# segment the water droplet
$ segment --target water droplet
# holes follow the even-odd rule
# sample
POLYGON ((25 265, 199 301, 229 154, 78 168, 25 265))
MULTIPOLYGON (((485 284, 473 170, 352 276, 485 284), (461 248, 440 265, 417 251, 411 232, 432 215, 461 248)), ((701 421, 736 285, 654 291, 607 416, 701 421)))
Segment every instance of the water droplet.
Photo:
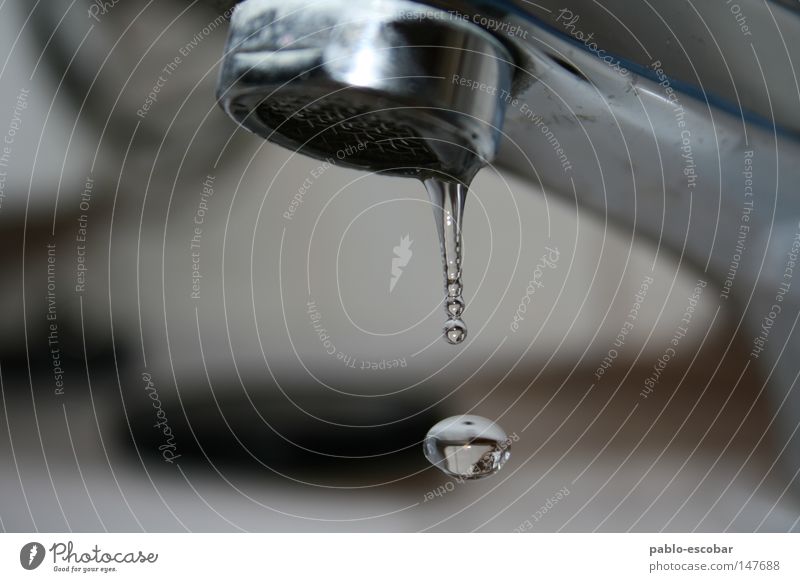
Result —
POLYGON ((461 230, 467 186, 457 181, 447 181, 437 178, 427 178, 424 183, 432 202, 444 265, 447 321, 444 328, 445 339, 453 345, 463 342, 467 332, 466 325, 460 318, 465 308, 465 303, 462 297, 463 289, 461 281, 462 247, 461 230))
POLYGON ((466 338, 467 330, 463 321, 459 319, 450 319, 446 321, 444 328, 445 336, 448 342, 455 345, 461 343, 466 338))
POLYGON ((464 301, 459 298, 452 298, 447 300, 447 308, 448 314, 452 317, 456 318, 460 317, 464 310, 465 306, 464 301))
POLYGON ((462 293, 462 287, 460 283, 449 283, 447 286, 447 295, 452 298, 459 297, 462 293))
POLYGON ((427 459, 446 474, 466 479, 479 479, 497 473, 510 456, 510 440, 505 433, 498 425, 483 417, 472 415, 459 415, 442 420, 429 430, 424 441, 424 452, 427 459))

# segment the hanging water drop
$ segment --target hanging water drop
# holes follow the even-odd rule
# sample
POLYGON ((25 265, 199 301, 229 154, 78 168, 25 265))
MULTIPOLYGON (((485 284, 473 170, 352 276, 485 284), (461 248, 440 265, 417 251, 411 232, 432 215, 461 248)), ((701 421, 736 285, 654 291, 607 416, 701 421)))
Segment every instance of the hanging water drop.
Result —
POLYGON ((447 319, 443 330, 445 338, 450 344, 459 344, 466 338, 467 328, 461 317, 465 309, 465 303, 462 296, 463 292, 461 267, 462 263, 462 244, 461 233, 465 200, 468 187, 460 182, 444 180, 432 177, 424 181, 433 207, 443 260, 445 276, 445 308, 447 319))
POLYGON ((498 472, 510 456, 510 440, 502 429, 490 420, 476 415, 462 415, 447 418, 439 422, 428 431, 424 443, 424 452, 427 459, 446 474, 466 479, 477 479, 493 475, 498 472))
POLYGON ((448 314, 452 317, 456 318, 460 317, 464 310, 465 306, 464 301, 459 298, 448 298, 446 305, 448 314))
POLYGON ((459 319, 449 319, 445 324, 444 331, 446 340, 453 345, 461 343, 465 339, 467 331, 464 322, 459 319))
POLYGON ((459 281, 452 283, 448 283, 447 288, 447 293, 448 297, 455 298, 459 297, 462 293, 462 287, 459 281))

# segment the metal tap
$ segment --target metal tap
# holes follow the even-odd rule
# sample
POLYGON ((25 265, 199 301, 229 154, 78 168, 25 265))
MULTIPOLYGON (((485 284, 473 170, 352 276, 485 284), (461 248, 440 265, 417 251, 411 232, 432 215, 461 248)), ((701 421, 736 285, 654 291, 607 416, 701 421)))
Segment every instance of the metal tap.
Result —
POLYGON ((369 0, 365 1, 246 0, 235 10, 218 90, 220 104, 241 125, 263 137, 315 157, 332 159, 348 166, 416 177, 433 168, 450 172, 466 181, 489 160, 574 201, 581 212, 588 211, 630 233, 632 244, 657 244, 709 282, 718 318, 728 318, 733 331, 751 350, 746 363, 725 358, 714 366, 741 366, 743 376, 757 369, 774 418, 775 441, 790 472, 800 466, 800 389, 794 389, 798 376, 800 293, 797 265, 800 237, 799 89, 791 64, 800 54, 800 13, 793 3, 744 1, 692 8, 667 1, 640 3, 572 1, 567 9, 547 0, 538 4, 519 2, 369 0), (336 156, 346 144, 370 143, 353 155, 336 156))

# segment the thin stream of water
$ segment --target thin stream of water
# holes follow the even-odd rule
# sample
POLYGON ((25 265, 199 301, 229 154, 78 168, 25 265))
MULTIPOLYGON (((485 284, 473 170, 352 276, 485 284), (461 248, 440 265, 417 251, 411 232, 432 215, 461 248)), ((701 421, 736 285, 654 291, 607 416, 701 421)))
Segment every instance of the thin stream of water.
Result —
POLYGON ((431 177, 424 180, 433 208, 443 261, 445 277, 445 309, 447 317, 444 327, 444 337, 450 344, 459 344, 466 338, 467 328, 461 317, 465 309, 462 281, 462 229, 464 208, 468 189, 463 183, 431 177))

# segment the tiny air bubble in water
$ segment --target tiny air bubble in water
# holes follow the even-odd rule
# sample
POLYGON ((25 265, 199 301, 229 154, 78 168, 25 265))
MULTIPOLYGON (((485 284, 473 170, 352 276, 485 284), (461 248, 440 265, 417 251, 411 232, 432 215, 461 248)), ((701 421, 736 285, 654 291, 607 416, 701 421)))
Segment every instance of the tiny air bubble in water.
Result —
POLYGON ((474 415, 461 415, 447 418, 439 422, 428 431, 424 443, 424 453, 429 462, 447 474, 465 479, 478 479, 496 474, 510 457, 510 440, 504 431, 496 424, 488 419, 474 415))

